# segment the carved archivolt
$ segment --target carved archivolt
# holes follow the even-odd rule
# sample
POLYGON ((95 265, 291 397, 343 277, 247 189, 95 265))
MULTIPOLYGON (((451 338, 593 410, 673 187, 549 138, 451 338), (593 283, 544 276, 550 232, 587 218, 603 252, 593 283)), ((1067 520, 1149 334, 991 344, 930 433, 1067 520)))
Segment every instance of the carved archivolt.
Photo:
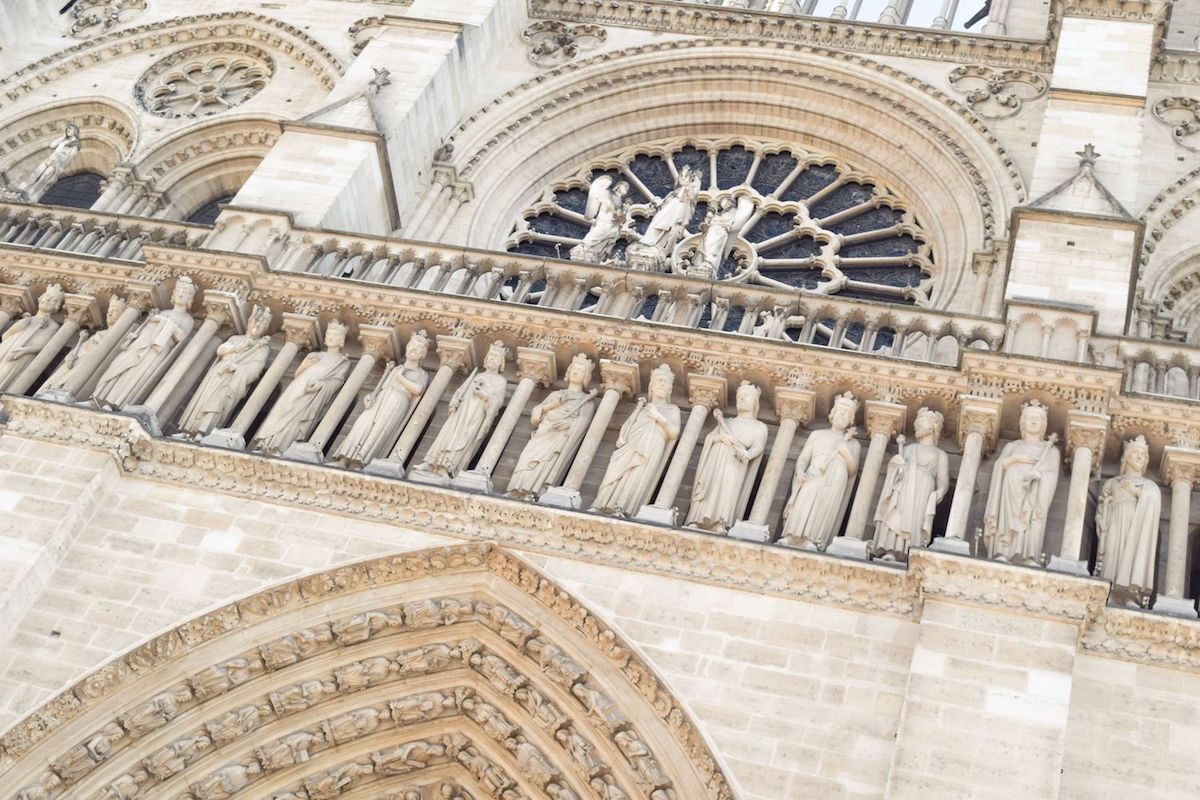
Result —
POLYGON ((199 45, 181 50, 159 60, 144 72, 135 85, 133 93, 143 108, 155 115, 170 118, 194 118, 208 116, 225 111, 247 101, 265 87, 275 70, 274 61, 266 51, 254 46, 240 43, 228 42, 199 45))
POLYGON ((733 793, 699 733, 667 688, 616 634, 555 584, 506 551, 485 544, 456 546, 374 559, 287 582, 203 615, 134 649, 81 681, 0 738, 0 780, 16 800, 80 797, 138 797, 149 793, 203 800, 285 797, 324 800, 358 789, 415 791, 420 799, 446 785, 498 800, 581 798, 726 799, 733 793))

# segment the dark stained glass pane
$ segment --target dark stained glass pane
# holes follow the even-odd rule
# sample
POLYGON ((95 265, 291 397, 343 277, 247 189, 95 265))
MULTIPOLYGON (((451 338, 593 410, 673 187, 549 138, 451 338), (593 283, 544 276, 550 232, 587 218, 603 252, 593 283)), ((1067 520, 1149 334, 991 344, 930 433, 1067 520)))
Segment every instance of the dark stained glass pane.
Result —
POLYGON ((885 207, 866 211, 850 219, 829 226, 829 230, 842 235, 848 235, 886 228, 899 223, 903 216, 903 212, 885 207))
POLYGON ((527 220, 529 228, 539 233, 570 238, 582 239, 588 232, 588 226, 584 225, 549 212, 545 212, 527 220))
POLYGON ((215 221, 220 212, 220 206, 228 203, 233 200, 234 195, 226 195, 210 201, 194 211, 185 218, 185 222, 207 225, 212 225, 215 221))
POLYGON ((662 157, 640 154, 635 157, 629 166, 630 172, 638 178, 646 187, 660 198, 665 197, 672 189, 674 185, 674 179, 667 163, 662 157))
POLYGON ((916 252, 919 248, 921 243, 913 237, 906 235, 841 247, 839 255, 844 258, 901 256, 916 252))
POLYGON ((814 165, 804 169, 788 187, 780 197, 785 201, 793 201, 804 200, 831 183, 839 176, 836 168, 830 165, 814 165))
POLYGON ((570 189, 555 191, 555 203, 561 207, 581 214, 585 214, 588 194, 587 189, 581 188, 572 188, 570 189))
POLYGON ((739 145, 719 152, 717 156, 717 180, 719 188, 726 189, 741 185, 745 180, 754 161, 756 154, 739 145))
POLYGON ((744 232, 745 239, 755 243, 767 240, 788 232, 794 228, 794 215, 775 212, 768 212, 755 225, 744 232))
POLYGON ((707 151, 701 150, 688 145, 673 155, 673 160, 678 171, 685 165, 691 165, 694 170, 698 171, 702 178, 701 187, 708 187, 710 183, 709 176, 710 170, 709 155, 707 151))
POLYGON ((95 172, 80 172, 60 179, 49 188, 39 201, 41 204, 83 209, 89 209, 101 195, 101 184, 105 177, 95 172))
POLYGON ((792 171, 799 162, 787 152, 781 152, 764 156, 755 175, 752 186, 756 191, 765 196, 773 192, 792 171))
POLYGON ((810 213, 814 220, 831 215, 870 200, 874 193, 874 187, 866 184, 850 183, 839 187, 810 208, 810 213))

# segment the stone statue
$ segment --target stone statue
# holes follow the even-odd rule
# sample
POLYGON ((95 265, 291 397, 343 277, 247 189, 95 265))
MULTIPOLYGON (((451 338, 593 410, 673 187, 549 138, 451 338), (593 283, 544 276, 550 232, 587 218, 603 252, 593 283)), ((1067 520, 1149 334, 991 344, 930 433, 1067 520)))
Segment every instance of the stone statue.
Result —
POLYGON ((395 443, 410 412, 429 383, 429 373, 420 366, 428 352, 428 339, 425 331, 416 331, 405 347, 405 359, 402 365, 390 364, 375 388, 364 400, 364 409, 333 456, 347 466, 361 466, 376 457, 386 455, 386 451, 395 443))
POLYGON ((449 413, 435 439, 417 470, 446 478, 453 478, 466 467, 487 435, 503 403, 507 389, 507 382, 501 373, 507 358, 507 348, 499 341, 494 341, 484 357, 484 372, 473 371, 454 394, 449 404, 449 413))
POLYGON ((647 397, 639 400, 637 406, 622 427, 591 510, 622 517, 633 515, 648 501, 665 467, 669 453, 680 432, 681 409, 670 402, 674 383, 674 372, 664 363, 651 373, 647 397))
POLYGON ((113 722, 108 724, 85 742, 75 746, 51 763, 52 768, 62 780, 71 783, 85 775, 109 757, 115 744, 125 737, 126 733, 118 723, 113 722))
POLYGON ((885 560, 904 560, 911 546, 928 546, 932 536, 932 527, 936 509, 949 488, 949 463, 947 455, 939 446, 944 419, 941 413, 922 407, 917 413, 914 423, 916 442, 906 445, 903 436, 898 437, 898 451, 889 463, 879 503, 875 515, 876 527, 872 549, 875 555, 885 560))
POLYGON ((626 218, 628 203, 629 184, 623 180, 615 182, 612 176, 604 174, 593 180, 590 187, 584 217, 593 224, 580 243, 570 250, 570 260, 605 263, 609 261, 626 218))
POLYGON ((629 800, 629 796, 615 784, 615 779, 609 774, 605 774, 591 780, 589 784, 593 791, 600 800, 629 800))
POLYGON ((750 198, 744 197, 737 200, 731 195, 726 194, 719 197, 714 207, 710 209, 701 227, 701 239, 689 265, 689 271, 709 277, 715 277, 731 249, 736 238, 754 212, 754 203, 750 198))
POLYGON ((1133 592, 1139 604, 1144 604, 1152 593, 1161 508, 1161 490, 1155 482, 1145 477, 1149 459, 1149 449, 1145 437, 1139 436, 1125 443, 1121 463, 1121 474, 1107 480, 1102 487, 1096 515, 1096 527, 1099 540, 1096 571, 1099 576, 1133 592))
POLYGON ((581 353, 575 355, 565 374, 567 388, 553 391, 531 411, 530 419, 534 429, 529 440, 519 457, 507 487, 507 496, 530 500, 535 499, 546 488, 560 482, 590 422, 594 409, 595 389, 585 390, 592 377, 594 366, 590 358, 581 353))
POLYGON ((560 773, 553 764, 539 748, 532 744, 521 734, 507 740, 506 747, 514 754, 518 768, 523 774, 538 785, 543 786, 547 783, 559 777, 560 773))
MULTIPOLYGON (((47 380, 42 384, 37 393, 38 396, 54 391, 62 391, 75 375, 75 371, 78 363, 103 343, 105 331, 97 331, 89 335, 88 331, 81 330, 75 344, 47 380)), ((112 328, 128 306, 123 298, 115 295, 110 298, 106 312, 106 326, 112 328)))
POLYGON ((190 310, 197 289, 188 277, 180 277, 171 295, 172 309, 154 311, 141 325, 134 334, 120 345, 120 350, 99 379, 93 400, 99 406, 117 409, 142 402, 149 393, 194 329, 195 321, 190 310))
POLYGON ((62 176, 81 150, 81 141, 80 130, 75 123, 68 122, 62 135, 52 143, 50 153, 19 186, 19 191, 25 199, 31 202, 37 202, 53 184, 62 176))
POLYGON ((17 378, 36 357, 53 336, 60 326, 51 316, 61 310, 65 296, 61 286, 52 283, 40 295, 36 314, 22 318, 10 326, 0 340, 0 391, 17 378))
POLYGON ((668 262, 676 246, 685 234, 695 210, 701 188, 702 175, 688 164, 679 170, 675 186, 669 194, 660 201, 645 233, 627 249, 629 263, 632 268, 642 270, 662 270, 668 262))
POLYGON ((1035 399, 1024 405, 1019 420, 1021 438, 1006 444, 993 469, 984 519, 984 541, 991 556, 996 560, 1040 564, 1047 518, 1057 484, 1060 464, 1060 454, 1055 446, 1057 435, 1045 438, 1048 421, 1048 410, 1035 399))
POLYGON ((292 443, 308 438, 345 380, 350 368, 350 360, 341 350, 346 341, 347 327, 334 319, 328 325, 325 335, 325 351, 310 353, 298 367, 291 382, 278 397, 251 444, 251 448, 274 454, 286 450, 292 443))
POLYGON ((270 309, 256 305, 247 323, 246 334, 232 336, 217 348, 216 360, 191 398, 179 422, 179 429, 195 437, 202 437, 225 425, 234 409, 248 394, 252 386, 263 373, 270 353, 270 341, 268 332, 272 317, 270 309))
POLYGON ((806 549, 824 551, 836 533, 844 514, 853 480, 858 470, 861 445, 854 437, 855 431, 853 425, 858 408, 858 400, 848 392, 835 398, 829 414, 830 428, 816 431, 809 435, 797 459, 791 493, 784 510, 781 544, 806 549))
POLYGON ((712 410, 717 426, 706 438, 695 475, 690 507, 685 525, 722 534, 738 521, 757 473, 758 462, 767 443, 768 433, 766 425, 757 419, 761 392, 756 386, 744 380, 736 391, 737 417, 727 421, 720 408, 712 410))

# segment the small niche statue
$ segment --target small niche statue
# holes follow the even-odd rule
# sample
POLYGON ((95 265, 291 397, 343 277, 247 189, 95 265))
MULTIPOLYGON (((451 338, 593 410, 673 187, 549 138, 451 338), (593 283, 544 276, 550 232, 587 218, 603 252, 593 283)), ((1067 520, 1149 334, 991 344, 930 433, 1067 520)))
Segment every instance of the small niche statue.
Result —
POLYGON ((1098 575, 1131 592, 1139 605, 1144 605, 1152 594, 1161 507, 1161 490, 1155 482, 1144 476, 1149 463, 1149 447, 1144 437, 1140 436, 1125 442, 1121 463, 1121 473, 1103 483, 1096 515, 1096 526, 1099 539, 1096 571, 1098 575))
POLYGON ((174 358, 194 329, 195 321, 190 310, 197 289, 188 277, 180 277, 171 294, 172 308, 155 310, 141 325, 134 334, 120 345, 120 350, 98 381, 93 400, 100 407, 121 408, 142 402, 174 358))
POLYGON ((65 296, 61 286, 51 283, 38 298, 37 311, 34 315, 24 317, 11 325, 0 340, 0 392, 17 378, 51 339, 60 326, 51 316, 61 310, 65 296))
POLYGON ((327 326, 325 334, 325 351, 309 353, 296 370, 292 380, 278 397, 251 444, 251 448, 274 454, 284 452, 292 443, 308 438, 345 380, 350 370, 350 360, 342 351, 348 332, 347 326, 333 319, 327 326))
POLYGON ((616 516, 628 516, 634 514, 649 500, 662 472, 672 445, 679 435, 681 414, 678 407, 670 402, 675 376, 670 367, 663 363, 651 373, 647 397, 639 399, 635 409, 621 428, 615 449, 600 485, 592 510, 616 516))
POLYGON ((421 365, 428 352, 429 344, 426 332, 418 329, 406 344, 403 364, 389 364, 376 387, 364 400, 364 409, 335 453, 336 458, 349 465, 361 465, 369 462, 394 444, 414 404, 424 391, 430 380, 429 374, 421 365))
POLYGON ((724 533, 738 521, 746 504, 768 436, 767 426, 757 419, 761 393, 758 387, 744 380, 735 393, 737 416, 727 420, 719 407, 712 411, 717 427, 706 438, 696 472, 686 525, 708 531, 724 533))
POLYGON ((629 184, 624 181, 615 181, 611 175, 603 174, 591 182, 584 217, 591 222, 591 227, 580 243, 570 250, 570 260, 603 263, 609 261, 627 215, 629 184))
POLYGON ((65 126, 64 133, 52 143, 50 153, 20 185, 18 191, 24 199, 30 202, 37 202, 46 192, 63 174, 82 149, 80 130, 75 123, 69 122, 65 126))
POLYGON ((565 374, 566 388, 552 392, 532 410, 530 417, 534 430, 519 457, 507 487, 506 495, 534 501, 547 486, 559 484, 585 432, 593 414, 596 390, 585 388, 592 378, 594 367, 593 361, 584 354, 580 353, 575 355, 565 374))
POLYGON ((272 320, 270 308, 263 306, 255 306, 247 323, 246 333, 232 336, 217 348, 216 360, 193 395, 180 419, 179 430, 195 437, 202 437, 225 425, 234 408, 246 397, 252 386, 263 374, 270 352, 270 340, 267 334, 272 320))
POLYGON ((811 550, 825 550, 839 527, 846 508, 850 488, 858 469, 861 445, 855 438, 854 422, 859 404, 853 394, 848 392, 835 397, 828 418, 832 428, 815 431, 809 435, 797 459, 790 497, 784 509, 781 544, 811 550))
POLYGON ((949 488, 949 464, 947 455, 939 446, 944 420, 942 413, 926 408, 920 408, 914 422, 915 442, 905 444, 903 435, 898 437, 898 452, 890 460, 875 517, 876 526, 872 550, 882 560, 906 560, 910 547, 928 545, 932 535, 932 527, 936 509, 949 488))
POLYGON ((1035 399, 1023 405, 1019 421, 1021 438, 1006 444, 994 466, 984 518, 984 541, 990 555, 994 559, 1016 563, 1040 564, 1047 518, 1058 481, 1060 461, 1056 435, 1045 436, 1048 425, 1048 409, 1035 399))

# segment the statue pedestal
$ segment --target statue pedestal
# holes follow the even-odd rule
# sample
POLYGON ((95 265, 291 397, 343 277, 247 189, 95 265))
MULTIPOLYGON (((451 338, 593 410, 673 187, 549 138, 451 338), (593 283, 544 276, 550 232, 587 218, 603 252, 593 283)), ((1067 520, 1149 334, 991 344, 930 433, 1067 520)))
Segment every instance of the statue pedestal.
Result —
POLYGON ((970 545, 967 541, 963 539, 943 537, 934 538, 928 548, 934 551, 966 556, 971 556, 970 545))
POLYGON ((414 482, 429 485, 444 487, 449 487, 451 483, 451 479, 448 475, 425 468, 422 465, 418 465, 408 472, 408 479, 414 482))
POLYGON ((157 419, 155 411, 147 406, 138 404, 126 407, 122 409, 122 413, 132 416, 140 422, 153 437, 162 437, 162 431, 157 419))
POLYGON ((35 399, 45 400, 53 402, 68 404, 73 404, 76 402, 74 397, 64 389, 47 389, 49 390, 40 391, 35 395, 35 399))
POLYGON ((635 520, 646 522, 672 527, 677 527, 677 513, 675 509, 651 504, 647 504, 642 506, 634 517, 635 520))
POLYGON ((1188 598, 1176 597, 1159 593, 1151 609, 1156 613, 1181 618, 1194 619, 1198 617, 1194 601, 1188 598))
POLYGON ((396 479, 403 479, 405 476, 405 470, 401 462, 388 458, 374 458, 363 469, 363 473, 384 477, 396 479))
POLYGON ((1091 577, 1085 561, 1068 559, 1053 554, 1050 559, 1047 565, 1047 570, 1084 577, 1091 577))
POLYGON ((771 534, 769 527, 765 524, 754 523, 747 520, 743 520, 738 522, 728 530, 728 536, 747 541, 762 543, 770 542, 771 534))
POLYGON ((579 491, 562 487, 549 487, 537 500, 537 504, 573 510, 579 510, 582 506, 582 499, 579 491))
POLYGON ((826 550, 826 554, 866 561, 869 559, 869 543, 864 539, 845 536, 836 536, 826 550))
POLYGON ((245 450, 246 446, 243 434, 229 428, 217 429, 200 439, 201 444, 236 450, 245 450))
POLYGON ((635 271, 652 272, 662 272, 662 255, 657 248, 636 242, 628 246, 626 252, 626 264, 628 268, 635 271))
POLYGON ((324 462, 324 450, 309 442, 294 442, 282 453, 282 457, 286 459, 300 461, 309 463, 320 464, 324 462))
POLYGON ((490 475, 481 472, 477 470, 466 470, 451 480, 449 485, 454 488, 487 494, 493 494, 493 483, 490 475))

